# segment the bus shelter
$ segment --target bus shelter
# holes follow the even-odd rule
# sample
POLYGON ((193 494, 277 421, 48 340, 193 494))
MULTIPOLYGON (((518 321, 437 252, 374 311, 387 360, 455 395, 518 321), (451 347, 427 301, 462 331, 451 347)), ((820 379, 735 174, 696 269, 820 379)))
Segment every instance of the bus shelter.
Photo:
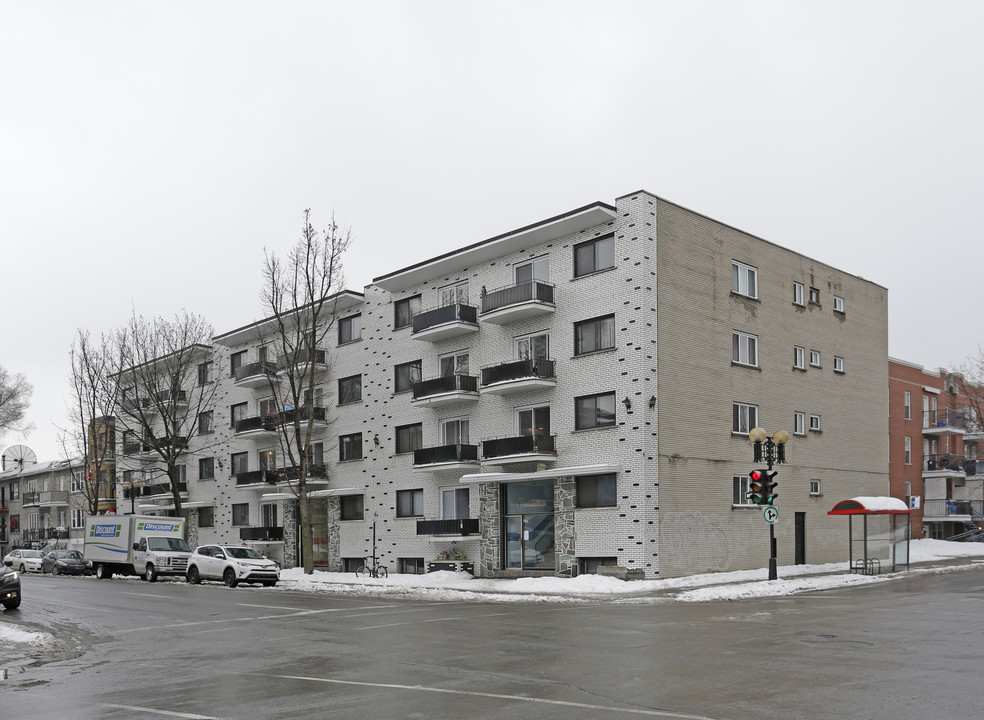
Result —
POLYGON ((883 568, 889 568, 893 571, 903 567, 909 569, 910 510, 902 500, 890 497, 858 497, 838 502, 827 515, 848 515, 849 571, 876 575, 883 568))

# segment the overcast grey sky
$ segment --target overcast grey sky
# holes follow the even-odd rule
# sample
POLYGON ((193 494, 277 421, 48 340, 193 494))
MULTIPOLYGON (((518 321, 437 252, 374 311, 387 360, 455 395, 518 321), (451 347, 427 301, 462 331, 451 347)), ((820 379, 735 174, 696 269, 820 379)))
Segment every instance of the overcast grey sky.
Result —
POLYGON ((218 333, 249 323, 262 315, 258 293, 264 247, 283 253, 297 239, 304 207, 323 226, 333 214, 356 238, 346 261, 347 287, 360 291, 373 277, 583 205, 643 189, 889 288, 890 355, 932 368, 955 365, 978 353, 983 336, 978 273, 984 262, 979 222, 984 117, 981 84, 984 2, 817 2, 347 2, 0 2, 0 241, 3 290, 0 365, 28 376, 35 386, 31 436, 0 438, 0 448, 26 442, 44 459, 57 459, 56 426, 65 427, 69 347, 79 326, 97 333, 121 325, 131 313, 171 315, 184 307, 206 316, 218 333))

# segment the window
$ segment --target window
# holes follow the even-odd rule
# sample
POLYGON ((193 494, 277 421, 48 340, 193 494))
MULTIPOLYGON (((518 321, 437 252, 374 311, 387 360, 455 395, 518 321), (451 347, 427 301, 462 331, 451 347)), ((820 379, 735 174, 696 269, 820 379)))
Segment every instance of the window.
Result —
POLYGON ((271 503, 260 504, 261 516, 261 526, 267 528, 271 528, 280 526, 277 520, 277 504, 271 503))
POLYGON ((844 359, 838 356, 834 356, 834 364, 833 366, 834 372, 840 373, 844 373, 844 359))
POLYGON ((444 355, 439 358, 439 368, 441 377, 447 377, 455 375, 467 375, 469 372, 469 354, 466 352, 462 352, 444 355))
POLYGON ((466 418, 455 418, 451 419, 442 420, 440 424, 441 436, 441 445, 465 445, 469 443, 469 420, 466 418))
POLYGON ((619 565, 616 557, 578 557, 579 569, 579 574, 598 574, 598 567, 613 566, 619 565))
POLYGON ((231 505, 232 513, 232 526, 249 526, 249 503, 236 503, 231 505))
POLYGON ((277 450, 272 448, 258 450, 258 459, 259 469, 267 471, 276 471, 277 467, 277 450))
POLYGON ((904 439, 904 465, 911 465, 911 437, 907 436, 904 439))
POLYGON ((338 384, 338 405, 362 401, 362 388, 361 375, 357 375, 339 379, 338 384))
POLYGON ((469 487, 454 487, 441 489, 441 515, 442 519, 468 519, 470 514, 469 503, 469 487))
POLYGON ((399 300, 394 302, 394 329, 410 326, 412 323, 412 316, 419 313, 421 308, 421 298, 419 294, 415 296, 399 300))
POLYGON ((805 351, 804 347, 794 346, 794 368, 801 369, 805 369, 805 351))
POLYGON ((537 333, 516 338, 515 344, 516 356, 516 360, 541 359, 545 359, 549 358, 549 337, 548 333, 537 333))
POLYGON ((596 318, 575 323, 574 328, 575 335, 574 342, 574 354, 579 355, 615 348, 615 329, 614 314, 602 317, 596 318))
POLYGON ((364 495, 359 494, 357 495, 348 495, 340 497, 340 520, 360 520, 364 519, 364 495))
POLYGON ((413 384, 421 382, 422 376, 422 360, 416 360, 411 362, 401 364, 395 366, 395 388, 394 392, 403 392, 411 390, 413 384))
POLYGON ((821 367, 821 355, 819 351, 814 350, 810 349, 810 365, 813 367, 821 367))
POLYGON ((214 527, 214 507, 197 507, 198 521, 199 528, 209 528, 214 527))
POLYGON ((805 305, 805 287, 803 283, 797 282, 793 282, 793 303, 801 306, 805 305))
MULTIPOLYGON (((304 407, 315 407, 324 408, 324 391, 323 387, 318 386, 313 388, 307 388, 303 390, 302 405, 304 407)), ((270 399, 276 404, 276 399, 270 399)), ((274 410, 274 408, 269 409, 274 410)))
POLYGON ((339 461, 347 461, 360 459, 363 457, 362 444, 362 433, 355 433, 353 434, 343 435, 339 437, 339 461))
POLYGON ((528 283, 535 280, 537 281, 548 282, 549 278, 549 261, 548 257, 541 257, 515 266, 514 275, 516 284, 528 283))
POLYGON ((213 411, 209 410, 198 414, 198 430, 199 434, 211 433, 213 430, 213 411))
POLYGON ((617 483, 615 474, 605 474, 603 475, 577 477, 576 482, 576 496, 577 506, 582 508, 597 507, 609 507, 617 505, 617 483))
POLYGON ((748 475, 733 475, 733 505, 738 506, 746 506, 753 505, 751 499, 747 497, 749 490, 748 484, 749 480, 748 475))
POLYGON ((324 467, 324 461, 323 442, 315 442, 308 446, 306 453, 309 466, 313 466, 324 467))
POLYGON ((20 499, 20 484, 15 482, 9 485, 10 497, 11 501, 20 499))
POLYGON ((230 406, 231 425, 234 429, 238 423, 247 418, 248 410, 248 403, 238 403, 238 404, 230 406))
POLYGON ((365 558, 343 558, 343 568, 345 573, 353 573, 363 567, 365 562, 365 558))
POLYGON ((834 295, 833 298, 833 310, 836 312, 843 313, 845 312, 844 305, 844 298, 834 295))
POLYGON ((821 479, 810 479, 810 489, 809 494, 812 496, 821 496, 821 479))
POLYGON ((401 558, 399 561, 400 572, 406 574, 424 574, 424 558, 401 558))
POLYGON ((809 292, 809 302, 813 304, 820 304, 820 292, 818 288, 810 287, 809 292))
POLYGON ((200 386, 204 385, 210 382, 210 362, 205 362, 197 365, 197 384, 200 386))
POLYGON ((412 452, 422 447, 422 423, 401 426, 396 428, 396 444, 395 450, 396 454, 412 452))
POLYGON ((441 288, 440 293, 441 298, 440 303, 441 307, 458 304, 468 304, 468 282, 466 281, 441 288))
POLYGON ((738 294, 753 298, 757 298, 757 268, 733 260, 732 271, 732 279, 733 281, 732 292, 738 294))
POLYGON ((73 472, 72 477, 71 492, 82 492, 85 488, 82 472, 73 472))
POLYGON ((362 335, 362 327, 361 314, 356 314, 339 320, 338 337, 338 344, 343 344, 353 342, 361 339, 362 335))
POLYGON ((241 474, 248 471, 248 452, 239 452, 230 455, 230 473, 233 475, 241 474))
POLYGON ((423 517, 423 489, 397 491, 397 500, 396 517, 423 517))
POLYGON ((208 457, 206 458, 200 458, 198 462, 198 468, 199 480, 211 480, 215 478, 214 465, 214 457, 208 457))
POLYGON ((616 420, 615 409, 615 392, 579 397, 575 397, 575 429, 580 430, 615 425, 616 420))
POLYGON ((797 411, 798 412, 794 412, 794 435, 806 435, 806 430, 805 426, 806 420, 805 413, 797 411))
POLYGON ((85 524, 86 510, 83 508, 71 508, 71 528, 76 529, 83 528, 85 524))
MULTIPOLYGON (((10 528, 11 532, 20 532, 20 518, 19 514, 12 514, 10 517, 10 528)), ((15 500, 16 498, 11 497, 15 500)))
POLYGON ((911 411, 911 391, 904 391, 904 419, 908 420, 912 418, 911 411))
POLYGON ((231 377, 235 378, 238 369, 242 367, 245 361, 247 352, 244 350, 230 354, 230 367, 231 377))
POLYGON ((819 415, 810 415, 809 422, 809 426, 811 431, 818 432, 821 430, 821 419, 819 415))
POLYGON ((737 331, 733 331, 733 362, 739 364, 757 367, 757 336, 737 331))
POLYGON ((614 233, 603 237, 581 243, 574 246, 574 277, 580 277, 603 270, 614 267, 614 233))
POLYGON ((733 433, 748 434, 750 430, 758 425, 758 409, 756 405, 735 402, 733 405, 733 433))

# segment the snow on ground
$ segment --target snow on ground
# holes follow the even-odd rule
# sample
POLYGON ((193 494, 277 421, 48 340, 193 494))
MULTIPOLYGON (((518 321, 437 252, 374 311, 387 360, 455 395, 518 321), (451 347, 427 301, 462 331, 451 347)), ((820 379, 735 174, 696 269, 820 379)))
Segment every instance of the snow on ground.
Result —
MULTIPOLYGON (((870 576, 849 573, 847 562, 813 565, 781 566, 776 570, 780 579, 769 581, 767 568, 657 580, 625 581, 603 576, 585 575, 574 578, 524 578, 511 580, 475 578, 466 573, 440 572, 417 575, 394 574, 385 579, 357 578, 351 573, 316 572, 308 577, 300 568, 283 570, 278 588, 254 588, 259 592, 302 591, 378 597, 399 597, 440 601, 534 602, 601 602, 646 603, 677 601, 690 602, 784 596, 805 592, 881 582, 916 573, 939 573, 981 566, 984 562, 984 543, 961 543, 923 539, 910 542, 911 568, 907 571, 870 576), (955 566, 946 562, 956 559, 971 559, 971 563, 955 566), (918 567, 923 563, 936 563, 929 567, 918 567)), ((0 646, 6 643, 40 643, 46 641, 46 633, 28 632, 3 621, 0 614, 0 646)))

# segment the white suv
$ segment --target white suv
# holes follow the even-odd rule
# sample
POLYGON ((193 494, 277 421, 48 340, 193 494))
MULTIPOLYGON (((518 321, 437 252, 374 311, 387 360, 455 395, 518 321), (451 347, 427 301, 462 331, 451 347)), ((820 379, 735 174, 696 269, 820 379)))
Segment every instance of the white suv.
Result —
POLYGON ((276 585, 279 578, 279 566, 275 562, 264 557, 251 548, 243 546, 227 545, 206 545, 197 547, 188 560, 186 578, 189 583, 198 584, 204 579, 221 580, 230 588, 235 587, 241 582, 252 583, 260 583, 268 587, 276 585))

